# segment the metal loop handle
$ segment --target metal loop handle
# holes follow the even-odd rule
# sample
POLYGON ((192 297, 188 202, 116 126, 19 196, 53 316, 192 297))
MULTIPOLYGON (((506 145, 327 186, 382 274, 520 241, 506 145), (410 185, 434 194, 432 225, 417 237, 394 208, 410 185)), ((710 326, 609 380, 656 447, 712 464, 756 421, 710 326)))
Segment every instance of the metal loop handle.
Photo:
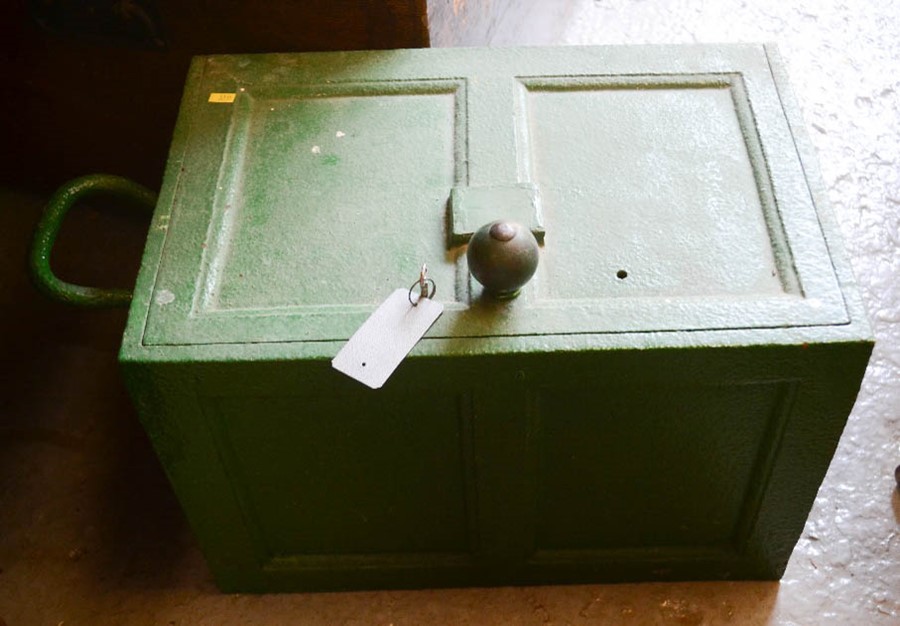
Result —
POLYGON ((122 177, 103 174, 94 174, 74 179, 60 187, 51 197, 37 226, 29 256, 29 261, 32 278, 36 286, 47 296, 70 304, 93 308, 126 306, 131 302, 132 294, 129 290, 88 287, 72 284, 59 279, 51 270, 50 259, 52 249, 67 212, 76 202, 86 196, 100 194, 119 196, 133 201, 151 214, 156 206, 157 194, 139 184, 122 177))

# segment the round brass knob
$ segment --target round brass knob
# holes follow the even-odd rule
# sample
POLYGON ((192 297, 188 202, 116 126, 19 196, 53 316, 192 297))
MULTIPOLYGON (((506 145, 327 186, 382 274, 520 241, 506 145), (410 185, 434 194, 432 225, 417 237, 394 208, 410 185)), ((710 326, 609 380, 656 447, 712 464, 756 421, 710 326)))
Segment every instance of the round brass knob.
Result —
POLYGON ((469 267, 472 274, 491 296, 502 298, 511 298, 517 296, 522 286, 526 284, 535 273, 539 259, 539 246, 533 234, 521 224, 499 220, 485 225, 475 232, 468 245, 467 256, 469 267))

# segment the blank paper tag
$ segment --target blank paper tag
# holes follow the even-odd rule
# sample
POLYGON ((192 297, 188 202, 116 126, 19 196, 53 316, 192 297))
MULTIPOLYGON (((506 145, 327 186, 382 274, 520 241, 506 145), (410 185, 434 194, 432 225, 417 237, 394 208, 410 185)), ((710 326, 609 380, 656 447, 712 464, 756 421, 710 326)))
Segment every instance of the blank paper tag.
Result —
POLYGON ((381 388, 397 367, 443 312, 443 305, 429 298, 421 298, 416 307, 409 302, 409 289, 397 289, 386 299, 352 336, 332 361, 334 368, 374 389, 381 388))

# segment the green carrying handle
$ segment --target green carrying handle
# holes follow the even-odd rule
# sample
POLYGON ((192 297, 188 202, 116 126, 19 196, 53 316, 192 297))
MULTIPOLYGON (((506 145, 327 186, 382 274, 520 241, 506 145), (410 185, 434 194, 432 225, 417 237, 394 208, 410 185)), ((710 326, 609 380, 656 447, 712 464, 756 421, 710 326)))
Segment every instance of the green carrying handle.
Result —
POLYGON ((103 174, 96 174, 78 178, 68 182, 58 189, 51 198, 36 229, 29 258, 32 277, 37 287, 47 296, 70 304, 94 308, 127 306, 133 297, 131 291, 120 289, 107 289, 81 286, 65 282, 55 276, 50 266, 51 251, 67 212, 77 201, 86 196, 98 194, 119 196, 129 199, 152 215, 158 195, 148 189, 123 177, 103 174))

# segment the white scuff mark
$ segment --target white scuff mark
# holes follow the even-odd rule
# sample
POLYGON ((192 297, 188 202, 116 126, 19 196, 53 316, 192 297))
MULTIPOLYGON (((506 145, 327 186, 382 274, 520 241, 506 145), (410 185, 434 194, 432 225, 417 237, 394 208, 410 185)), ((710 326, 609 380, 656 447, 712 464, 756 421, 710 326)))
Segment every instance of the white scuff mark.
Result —
POLYGON ((311 152, 314 154, 320 154, 321 152, 321 148, 317 145, 316 145, 312 147, 311 152))
POLYGON ((338 130, 335 135, 338 139, 339 138, 345 137, 345 133, 342 131, 338 130))
POLYGON ((163 289, 157 293, 156 300, 156 304, 163 306, 174 302, 175 298, 175 294, 169 290, 163 289))

